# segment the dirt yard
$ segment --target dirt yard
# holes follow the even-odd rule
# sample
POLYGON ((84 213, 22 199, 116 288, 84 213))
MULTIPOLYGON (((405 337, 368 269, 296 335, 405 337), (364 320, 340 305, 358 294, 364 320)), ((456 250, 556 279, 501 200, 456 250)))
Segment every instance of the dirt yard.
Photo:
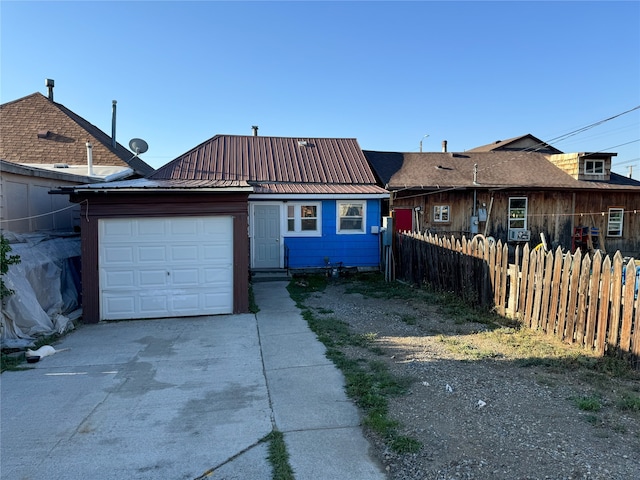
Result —
POLYGON ((411 480, 480 479, 513 480, 536 479, 579 479, 628 480, 640 478, 640 376, 634 372, 619 372, 619 362, 602 362, 536 333, 478 323, 473 315, 434 303, 432 294, 406 286, 403 293, 381 293, 366 282, 340 279, 330 282, 325 290, 311 294, 304 303, 318 319, 332 317, 347 322, 352 332, 373 338, 375 349, 346 346, 342 350, 351 358, 384 362, 393 374, 412 379, 407 394, 389 398, 389 416, 400 422, 402 433, 420 441, 422 446, 416 454, 395 454, 374 432, 367 431, 375 455, 387 470, 390 479, 411 480))

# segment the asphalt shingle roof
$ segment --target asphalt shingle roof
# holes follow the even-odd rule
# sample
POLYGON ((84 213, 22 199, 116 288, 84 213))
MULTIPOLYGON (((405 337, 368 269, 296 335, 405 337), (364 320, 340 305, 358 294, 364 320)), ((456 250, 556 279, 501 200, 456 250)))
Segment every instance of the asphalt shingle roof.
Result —
POLYGON ((602 182, 577 180, 546 159, 545 154, 530 152, 480 152, 448 153, 405 153, 365 151, 364 153, 383 185, 390 190, 410 188, 430 190, 448 188, 529 188, 552 189, 588 189, 601 190, 605 189, 640 190, 640 182, 629 179, 623 182, 624 177, 612 173, 610 182, 602 182), (474 184, 474 165, 477 165, 476 183, 474 184))
POLYGON ((62 105, 52 101, 40 93, 35 93, 25 97, 0 105, 0 158, 10 162, 22 164, 49 164, 62 163, 70 165, 79 165, 87 163, 86 142, 91 142, 93 147, 93 165, 123 166, 131 168, 139 175, 144 176, 152 173, 154 169, 119 143, 113 149, 110 137, 98 128, 62 105))

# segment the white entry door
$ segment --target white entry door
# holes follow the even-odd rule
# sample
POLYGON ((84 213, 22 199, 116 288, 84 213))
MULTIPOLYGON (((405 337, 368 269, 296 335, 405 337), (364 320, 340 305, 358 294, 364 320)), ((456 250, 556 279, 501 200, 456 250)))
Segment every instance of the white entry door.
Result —
POLYGON ((100 319, 106 320, 223 314, 233 312, 233 219, 229 216, 213 217, 183 217, 104 219, 99 221, 99 262, 100 319))
POLYGON ((280 240, 280 205, 265 205, 255 204, 253 212, 252 262, 252 268, 280 268, 280 253, 281 249, 280 240))

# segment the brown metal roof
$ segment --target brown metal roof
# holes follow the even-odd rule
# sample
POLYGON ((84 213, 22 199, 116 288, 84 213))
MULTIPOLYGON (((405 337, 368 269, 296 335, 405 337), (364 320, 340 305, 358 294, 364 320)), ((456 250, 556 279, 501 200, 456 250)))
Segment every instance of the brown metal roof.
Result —
POLYGON ((356 139, 315 138, 301 138, 218 135, 201 144, 157 170, 150 178, 157 179, 240 179, 255 183, 286 183, 301 184, 314 183, 320 185, 338 184, 351 186, 358 185, 375 185, 376 179, 356 139))
POLYGON ((388 196, 388 192, 382 188, 375 185, 351 184, 347 185, 343 184, 318 184, 296 183, 277 184, 271 183, 260 183, 254 185, 254 193, 261 194, 267 193, 272 194, 330 194, 343 195, 361 194, 368 195, 372 194, 388 196))
POLYGON ((447 188, 532 188, 549 189, 640 190, 640 182, 633 180, 622 182, 613 173, 611 182, 584 181, 575 179, 552 163, 542 153, 524 152, 508 152, 502 151, 490 152, 438 153, 406 153, 365 151, 364 153, 383 185, 390 190, 407 189, 437 190, 447 188), (477 165, 476 183, 474 184, 474 165, 477 165))
POLYGON ((114 149, 111 144, 111 137, 84 119, 60 104, 50 100, 40 93, 35 93, 28 96, 0 105, 0 158, 13 163, 28 164, 49 164, 62 163, 70 165, 87 164, 86 141, 91 142, 93 147, 93 165, 125 166, 132 168, 137 174, 143 176, 151 173, 155 170, 138 157, 132 158, 134 154, 118 143, 114 149))

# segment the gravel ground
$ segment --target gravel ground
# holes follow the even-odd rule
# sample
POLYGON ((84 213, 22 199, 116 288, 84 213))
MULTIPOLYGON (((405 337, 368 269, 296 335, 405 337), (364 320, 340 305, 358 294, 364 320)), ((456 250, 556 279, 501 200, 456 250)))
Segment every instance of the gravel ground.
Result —
POLYGON ((629 392, 637 400, 640 393, 640 374, 616 379, 591 369, 577 367, 565 368, 532 362, 526 367, 508 354, 497 354, 490 358, 476 358, 448 348, 452 339, 469 339, 486 329, 485 325, 459 321, 445 316, 418 293, 408 299, 380 299, 347 292, 348 282, 333 282, 322 292, 313 294, 304 302, 318 317, 331 316, 347 322, 354 333, 375 334, 375 345, 382 348, 382 355, 357 347, 345 347, 344 351, 352 358, 367 358, 383 361, 394 374, 411 377, 412 381, 409 393, 390 399, 390 416, 402 424, 402 433, 420 441, 423 446, 417 454, 395 454, 372 432, 367 432, 376 456, 386 468, 389 478, 406 480, 491 479, 517 480, 532 479, 584 479, 623 480, 640 479, 640 411, 619 406, 621 395, 629 392), (578 398, 597 398, 602 407, 597 411, 584 411, 575 404, 578 398))

